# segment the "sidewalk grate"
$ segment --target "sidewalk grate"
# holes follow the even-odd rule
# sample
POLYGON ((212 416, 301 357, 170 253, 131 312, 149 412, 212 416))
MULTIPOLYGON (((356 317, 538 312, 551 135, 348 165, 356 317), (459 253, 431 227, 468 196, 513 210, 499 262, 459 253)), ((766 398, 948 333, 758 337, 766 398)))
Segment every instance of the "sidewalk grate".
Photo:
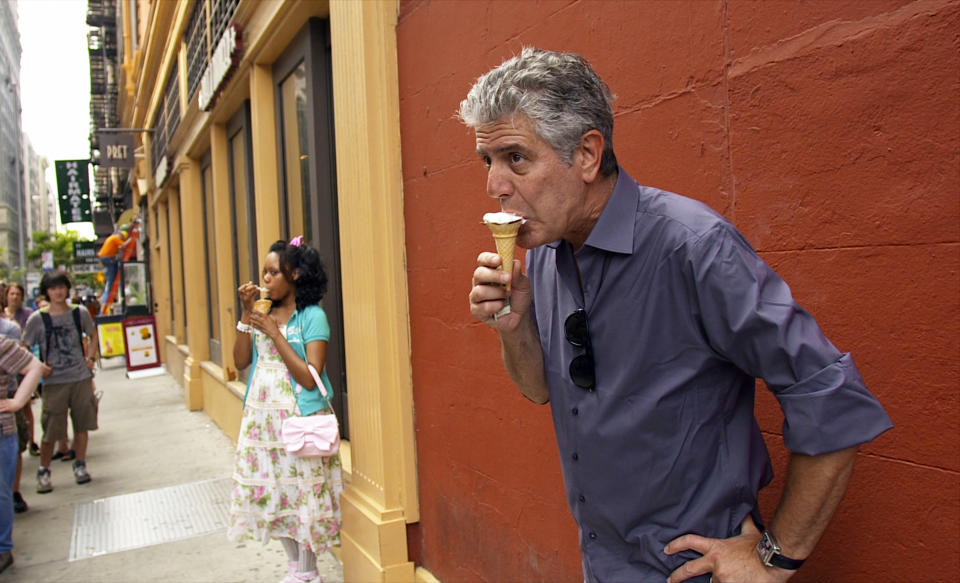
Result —
POLYGON ((126 550, 170 542, 205 535, 227 527, 228 521, 232 478, 221 478, 100 499, 88 503, 76 504, 69 562, 126 550))

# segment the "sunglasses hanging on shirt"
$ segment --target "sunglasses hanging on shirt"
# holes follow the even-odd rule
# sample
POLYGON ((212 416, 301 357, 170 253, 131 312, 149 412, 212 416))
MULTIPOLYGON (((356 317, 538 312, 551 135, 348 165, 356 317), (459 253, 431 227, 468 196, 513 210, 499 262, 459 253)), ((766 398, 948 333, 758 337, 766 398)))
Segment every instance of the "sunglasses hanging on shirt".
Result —
POLYGON ((564 326, 566 339, 572 346, 585 349, 584 353, 573 358, 570 363, 569 368, 570 377, 575 385, 591 392, 595 389, 595 364, 590 340, 585 309, 577 309, 566 318, 564 326))

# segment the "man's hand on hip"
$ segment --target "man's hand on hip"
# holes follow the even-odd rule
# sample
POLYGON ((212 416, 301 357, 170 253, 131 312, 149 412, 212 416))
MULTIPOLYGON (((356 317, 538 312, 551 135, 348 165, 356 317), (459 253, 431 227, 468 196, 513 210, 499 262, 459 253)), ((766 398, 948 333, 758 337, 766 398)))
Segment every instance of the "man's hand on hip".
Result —
POLYGON ((684 563, 669 576, 668 583, 677 583, 693 577, 710 573, 713 583, 783 583, 793 575, 794 571, 765 566, 761 561, 756 548, 762 536, 749 514, 742 523, 741 534, 727 539, 713 539, 691 534, 685 535, 671 541, 665 548, 665 553, 670 555, 687 550, 692 550, 704 556, 684 563))

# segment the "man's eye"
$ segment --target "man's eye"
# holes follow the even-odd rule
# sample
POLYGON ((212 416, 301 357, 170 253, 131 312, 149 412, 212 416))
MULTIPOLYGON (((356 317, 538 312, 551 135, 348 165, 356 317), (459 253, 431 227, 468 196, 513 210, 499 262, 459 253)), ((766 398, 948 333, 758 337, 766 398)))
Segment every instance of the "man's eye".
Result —
POLYGON ((489 169, 491 165, 491 159, 488 157, 484 156, 483 158, 482 156, 482 161, 485 167, 489 169))
POLYGON ((517 153, 511 153, 510 156, 511 163, 517 164, 525 160, 525 159, 521 154, 517 153))

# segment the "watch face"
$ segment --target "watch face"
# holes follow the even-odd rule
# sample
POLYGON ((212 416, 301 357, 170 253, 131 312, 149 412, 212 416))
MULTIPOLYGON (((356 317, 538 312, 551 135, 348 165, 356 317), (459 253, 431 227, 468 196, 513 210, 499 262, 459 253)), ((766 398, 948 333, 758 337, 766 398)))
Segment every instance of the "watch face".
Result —
POLYGON ((770 558, 779 551, 779 548, 766 531, 763 535, 757 546, 757 551, 761 560, 765 565, 770 566, 770 558))
POLYGON ((770 541, 768 535, 764 534, 758 546, 763 552, 769 552, 773 550, 773 546, 770 541))

